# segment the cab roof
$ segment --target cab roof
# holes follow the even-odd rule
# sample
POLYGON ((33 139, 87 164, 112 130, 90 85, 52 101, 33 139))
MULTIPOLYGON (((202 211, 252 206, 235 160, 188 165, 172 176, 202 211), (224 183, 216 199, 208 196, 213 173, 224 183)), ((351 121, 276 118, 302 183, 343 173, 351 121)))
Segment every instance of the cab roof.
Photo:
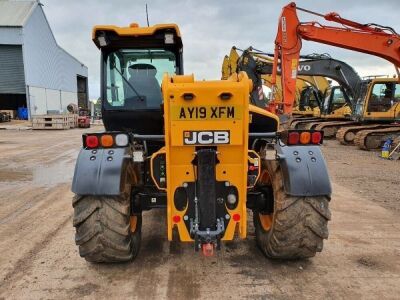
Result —
POLYGON ((166 24, 157 24, 150 26, 140 27, 138 23, 132 23, 127 27, 121 27, 113 25, 96 25, 93 29, 92 34, 92 38, 98 47, 96 40, 95 40, 99 32, 112 32, 119 36, 124 37, 130 37, 128 36, 137 37, 143 37, 150 36, 154 35, 159 32, 173 32, 178 39, 181 45, 181 36, 180 31, 178 25, 172 23, 166 24))

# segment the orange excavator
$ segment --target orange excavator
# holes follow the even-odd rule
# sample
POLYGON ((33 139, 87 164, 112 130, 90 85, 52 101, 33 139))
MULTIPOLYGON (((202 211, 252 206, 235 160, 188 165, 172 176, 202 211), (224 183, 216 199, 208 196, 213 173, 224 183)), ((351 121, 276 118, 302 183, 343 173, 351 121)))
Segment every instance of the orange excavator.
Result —
POLYGON ((302 40, 308 40, 364 53, 380 57, 394 64, 397 74, 397 78, 388 80, 385 91, 375 91, 376 83, 372 82, 367 88, 367 95, 356 104, 363 117, 358 119, 363 130, 357 132, 354 141, 361 149, 372 149, 380 146, 381 142, 389 137, 400 133, 400 126, 387 126, 383 128, 369 127, 364 124, 378 121, 389 122, 395 122, 400 120, 400 83, 399 79, 400 55, 400 37, 393 28, 372 23, 362 24, 343 18, 338 14, 333 12, 324 15, 298 7, 292 2, 283 8, 279 19, 278 30, 275 42, 275 49, 272 79, 272 84, 276 84, 278 64, 281 65, 282 72, 283 102, 279 103, 272 101, 267 109, 274 112, 281 112, 286 115, 291 115, 296 89, 296 81, 302 40), (325 26, 315 21, 309 22, 300 22, 297 15, 297 10, 316 15, 324 19, 342 25, 340 26, 325 26), (373 106, 378 107, 385 107, 385 111, 381 110, 372 112, 366 110, 373 106), (371 100, 367 106, 363 99, 371 100), (372 101, 380 102, 372 106, 372 101))

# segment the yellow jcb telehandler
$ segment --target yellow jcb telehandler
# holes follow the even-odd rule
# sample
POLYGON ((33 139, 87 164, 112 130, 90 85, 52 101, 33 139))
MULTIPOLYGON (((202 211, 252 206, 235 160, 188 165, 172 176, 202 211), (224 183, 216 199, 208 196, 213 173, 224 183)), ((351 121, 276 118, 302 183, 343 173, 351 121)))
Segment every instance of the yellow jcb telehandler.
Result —
POLYGON ((257 242, 262 251, 269 257, 290 259, 311 257, 322 250, 323 242, 328 236, 327 224, 330 218, 329 204, 331 187, 325 162, 320 150, 323 136, 321 131, 294 130, 278 133, 279 120, 276 115, 248 102, 252 84, 245 73, 234 74, 228 80, 196 81, 193 75, 183 75, 183 45, 177 24, 162 24, 146 27, 132 24, 128 27, 96 26, 93 31, 93 41, 100 50, 102 114, 105 128, 104 132, 83 134, 83 145, 77 160, 72 186, 74 214, 73 223, 76 229, 75 239, 80 255, 90 262, 120 262, 133 260, 139 252, 141 237, 142 212, 151 209, 166 209, 166 237, 171 241, 174 237, 183 242, 191 242, 195 250, 211 256, 226 241, 247 237, 248 209, 252 210, 257 242))

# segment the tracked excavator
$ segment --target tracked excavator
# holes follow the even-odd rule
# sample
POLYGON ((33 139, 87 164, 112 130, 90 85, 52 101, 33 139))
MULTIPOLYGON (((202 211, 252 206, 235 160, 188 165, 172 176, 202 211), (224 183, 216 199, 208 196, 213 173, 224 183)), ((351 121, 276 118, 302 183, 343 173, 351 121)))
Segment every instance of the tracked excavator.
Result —
MULTIPOLYGON (((297 88, 297 92, 299 92, 304 88, 308 86, 307 83, 313 86, 323 94, 330 87, 330 83, 325 77, 321 76, 310 76, 306 75, 302 76, 300 75, 296 78, 298 79, 297 88)), ((221 79, 225 80, 229 78, 233 73, 237 71, 237 64, 240 57, 238 51, 245 52, 234 46, 231 49, 229 55, 226 55, 223 60, 222 69, 221 79)), ((251 46, 247 51, 251 53, 256 58, 268 63, 272 64, 273 60, 270 56, 272 54, 268 54, 258 51, 254 52, 251 46)), ((271 74, 262 74, 261 78, 267 82, 267 86, 270 86, 271 74)), ((330 58, 326 55, 321 55, 316 54, 312 55, 306 55, 307 58, 319 57, 324 58, 330 58)), ((277 84, 281 83, 279 78, 279 80, 277 80, 277 84)), ((279 93, 278 91, 277 95, 279 98, 279 93)), ((305 68, 309 68, 307 65, 305 68)))
MULTIPOLYGON (((319 116, 319 108, 321 101, 321 94, 323 94, 329 85, 328 81, 323 77, 319 76, 298 76, 298 79, 296 83, 296 104, 293 110, 293 115, 312 116, 319 116), (310 85, 311 85, 317 88, 311 88, 310 85)), ((245 52, 233 46, 230 51, 230 54, 224 57, 222 67, 222 79, 226 79, 238 70, 238 61, 242 62, 241 54, 239 56, 238 51, 245 52)), ((273 64, 272 58, 265 54, 259 52, 255 53, 251 47, 245 51, 252 54, 251 60, 255 60, 249 63, 273 64)), ((263 98, 262 85, 263 82, 265 86, 272 88, 271 79, 271 74, 260 74, 259 85, 254 87, 254 92, 257 92, 259 99, 263 98)), ((281 102, 282 98, 282 89, 280 85, 280 81, 278 80, 273 91, 271 91, 271 95, 277 102, 281 102)), ((266 105, 266 101, 262 101, 265 103, 260 103, 259 106, 266 105)), ((254 73, 254 79, 258 76, 254 73)), ((247 62, 247 58, 245 58, 246 64, 247 62)))
MULTIPOLYGON (((380 147, 383 141, 392 136, 400 133, 400 126, 392 122, 399 122, 400 114, 399 80, 400 52, 400 37, 393 28, 372 23, 362 24, 343 18, 336 13, 321 14, 297 7, 294 2, 284 7, 281 16, 275 49, 274 62, 275 70, 280 62, 282 69, 282 74, 286 73, 286 78, 296 77, 299 62, 302 40, 308 40, 378 56, 394 64, 397 74, 397 78, 389 79, 375 79, 362 85, 360 89, 360 95, 357 100, 354 116, 357 126, 352 126, 338 132, 339 139, 343 136, 353 139, 355 144, 362 149, 374 149, 380 147), (297 10, 315 15, 342 26, 328 26, 315 22, 300 22, 297 16, 297 10), (359 127, 363 130, 358 131, 359 127), (359 125, 361 123, 368 123, 359 125)), ((287 88, 283 90, 285 99, 290 103, 294 94, 295 84, 291 78, 286 83, 287 88)), ((276 78, 277 72, 274 72, 272 82, 276 78)), ((314 129, 321 129, 319 125, 314 129)))
MULTIPOLYGON (((298 75, 318 77, 319 76, 330 78, 338 82, 341 86, 334 86, 326 90, 324 96, 319 101, 320 107, 315 109, 312 117, 293 118, 289 123, 291 128, 304 129, 312 129, 319 125, 319 130, 324 130, 325 138, 334 137, 338 128, 343 125, 354 125, 358 122, 351 120, 352 110, 356 103, 362 83, 362 79, 353 68, 344 62, 334 59, 327 55, 313 55, 301 56, 298 65, 298 75)), ((253 101, 257 103, 257 99, 260 95, 262 81, 262 77, 272 74, 272 68, 271 59, 266 57, 267 54, 259 51, 255 52, 252 48, 243 51, 240 56, 236 51, 237 48, 233 47, 229 57, 225 57, 223 65, 223 70, 227 71, 235 69, 246 72, 255 84, 253 88, 252 95, 253 101), (229 59, 230 64, 230 68, 225 67, 229 59)), ((310 88, 304 91, 302 101, 307 103, 306 107, 310 107, 310 101, 321 97, 315 89, 310 88)), ((279 80, 276 80, 277 84, 274 90, 280 91, 279 80)), ((278 103, 278 98, 274 101, 278 103)), ((280 74, 279 68, 277 73, 280 74)))
POLYGON ((357 122, 351 119, 353 109, 355 100, 354 98, 350 98, 342 86, 333 86, 325 93, 321 108, 321 113, 319 118, 313 118, 293 120, 290 124, 291 128, 306 129, 314 129, 323 130, 325 138, 334 138, 338 129, 342 127, 357 124, 357 122))
MULTIPOLYGON (((322 101, 322 97, 330 86, 330 84, 326 78, 322 76, 298 76, 296 84, 296 104, 293 110, 293 117, 320 117, 320 108, 322 101)), ((233 73, 237 71, 238 63, 240 56, 237 50, 244 52, 235 47, 231 47, 230 54, 224 57, 222 67, 222 74, 221 79, 228 79, 233 73)), ((272 64, 273 61, 271 57, 259 51, 255 53, 251 47, 246 51, 251 53, 257 60, 261 60, 262 63, 268 63, 272 64)), ((278 80, 275 87, 274 91, 271 91, 272 96, 277 102, 281 102, 282 94, 282 89, 280 85, 280 80, 278 80)), ((272 88, 271 79, 271 74, 261 74, 261 80, 265 86, 272 88)), ((262 96, 262 87, 258 85, 257 92, 261 98, 262 96)))
MULTIPOLYGON (((328 237, 329 205, 332 190, 325 162, 319 146, 323 141, 323 131, 279 130, 279 116, 248 102, 253 83, 244 72, 234 73, 228 80, 196 81, 193 75, 183 75, 183 42, 178 26, 174 24, 161 24, 145 27, 134 23, 126 27, 100 25, 93 28, 92 39, 100 52, 102 113, 105 131, 85 133, 82 137, 82 146, 77 160, 72 184, 74 213, 73 224, 76 230, 75 239, 80 255, 90 262, 124 262, 134 260, 140 249, 143 212, 152 209, 164 209, 166 222, 156 222, 151 230, 165 231, 167 239, 173 243, 190 243, 194 250, 209 256, 222 247, 225 241, 247 238, 248 217, 253 217, 257 243, 267 257, 283 259, 295 259, 312 257, 323 249, 323 240, 328 237)), ((293 105, 284 100, 286 114, 290 114, 293 105)))
POLYGON ((387 139, 400 134, 400 83, 398 78, 376 78, 371 80, 367 80, 362 90, 363 94, 360 96, 360 100, 356 105, 352 118, 358 123, 354 126, 347 126, 340 128, 337 132, 336 137, 339 142, 344 145, 355 144, 361 149, 366 150, 379 149, 387 139))
MULTIPOLYGON (((273 60, 270 54, 255 50, 251 47, 245 50, 241 50, 234 46, 230 49, 230 54, 225 56, 222 65, 222 79, 226 79, 233 73, 237 71, 245 71, 252 79, 254 83, 252 94, 252 101, 262 107, 268 105, 263 101, 262 90, 262 86, 263 80, 269 88, 271 85, 272 64, 273 60), (241 52, 240 56, 238 51, 241 52)), ((310 70, 312 66, 305 63, 299 66, 300 74, 306 74, 298 77, 296 92, 297 93, 296 104, 293 109, 293 115, 309 116, 320 117, 320 106, 322 103, 322 96, 328 87, 328 82, 322 75, 312 76, 310 70), (316 88, 310 87, 303 82, 307 82, 316 88), (307 91, 302 90, 307 86, 307 91)), ((276 102, 280 102, 282 95, 281 88, 278 80, 272 94, 276 102)), ((329 57, 325 55, 308 55, 301 57, 309 59, 324 59, 329 57)), ((325 72, 320 71, 324 74, 325 72)))
MULTIPOLYGON (((330 86, 330 82, 323 76, 313 76, 301 75, 297 77, 296 88, 296 100, 297 105, 293 108, 293 115, 315 116, 319 116, 319 109, 321 102, 321 95, 324 95, 330 86)), ((241 57, 238 53, 238 51, 245 52, 235 47, 231 48, 229 55, 225 55, 222 65, 222 74, 221 79, 228 79, 231 75, 237 71, 238 66, 238 62, 241 57)), ((255 52, 251 47, 245 51, 252 54, 256 60, 261 60, 261 63, 268 63, 272 64, 273 60, 268 54, 259 51, 255 52)), ((279 84, 280 80, 278 80, 275 88, 274 95, 276 102, 281 102, 282 94, 282 88, 279 84)), ((265 86, 272 88, 271 79, 271 74, 261 74, 260 76, 265 86)), ((257 86, 257 90, 261 96, 261 86, 257 86)), ((315 55, 310 55, 306 57, 315 57, 315 55)), ((323 55, 318 57, 328 57, 323 55)), ((309 66, 305 66, 305 68, 309 68, 309 66)))

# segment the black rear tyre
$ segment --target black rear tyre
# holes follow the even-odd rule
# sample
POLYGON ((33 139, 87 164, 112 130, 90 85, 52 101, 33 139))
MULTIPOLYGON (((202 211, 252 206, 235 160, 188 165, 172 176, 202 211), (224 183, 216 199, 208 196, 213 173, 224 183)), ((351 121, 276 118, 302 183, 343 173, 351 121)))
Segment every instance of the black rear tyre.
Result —
POLYGON ((253 211, 253 217, 257 243, 259 247, 265 255, 271 258, 288 259, 300 259, 312 257, 318 252, 322 251, 323 245, 323 240, 328 238, 328 229, 327 224, 331 217, 329 206, 329 196, 301 197, 296 197, 285 194, 284 189, 282 172, 278 163, 274 161, 266 163, 273 189, 274 199, 274 212, 270 215, 265 215, 257 211, 253 211))
POLYGON ((141 235, 141 215, 136 215, 131 218, 131 203, 128 195, 126 196, 75 196, 73 201, 74 213, 73 225, 76 229, 75 241, 79 248, 80 255, 90 262, 124 262, 133 260, 138 253, 140 247, 141 235))

